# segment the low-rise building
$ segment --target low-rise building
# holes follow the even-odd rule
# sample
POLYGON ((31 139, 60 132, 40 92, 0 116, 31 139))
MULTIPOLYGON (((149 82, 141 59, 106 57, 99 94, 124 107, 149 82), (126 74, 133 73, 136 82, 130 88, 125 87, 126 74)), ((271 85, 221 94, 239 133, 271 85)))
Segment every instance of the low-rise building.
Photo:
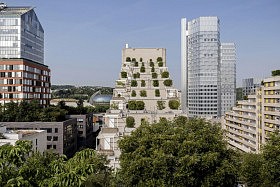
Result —
POLYGON ((0 129, 1 136, 0 139, 0 146, 6 144, 10 144, 14 146, 17 141, 20 140, 28 140, 32 142, 32 149, 33 151, 37 151, 43 153, 47 148, 47 140, 46 142, 47 132, 44 130, 8 130, 7 131, 6 126, 1 126, 0 129))
POLYGON ((74 119, 70 119, 60 122, 0 122, 0 125, 5 125, 7 128, 7 130, 43 130, 47 131, 46 144, 46 149, 49 150, 51 149, 54 153, 64 154, 69 157, 73 156, 77 150, 77 120, 75 117, 74 119))
POLYGON ((66 118, 71 119, 75 118, 77 121, 77 144, 78 148, 94 148, 95 146, 94 140, 95 140, 94 134, 93 131, 93 113, 88 113, 90 114, 69 115, 67 115, 66 118))

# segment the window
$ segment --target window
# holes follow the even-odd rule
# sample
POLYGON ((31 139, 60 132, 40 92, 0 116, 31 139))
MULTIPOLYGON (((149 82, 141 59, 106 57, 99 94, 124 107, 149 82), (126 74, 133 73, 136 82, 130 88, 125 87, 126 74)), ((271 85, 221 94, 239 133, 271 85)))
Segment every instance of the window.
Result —
POLYGON ((53 136, 53 141, 58 141, 58 136, 53 136))
POLYGON ((58 128, 55 128, 55 133, 58 133, 58 128))
POLYGON ((47 136, 47 141, 51 141, 52 140, 52 136, 47 136))
POLYGON ((83 127, 83 125, 79 125, 79 128, 82 129, 83 127))
POLYGON ((83 119, 79 118, 76 120, 79 122, 83 122, 83 119))
POLYGON ((56 145, 53 145, 53 149, 56 149, 56 145))
POLYGON ((52 145, 47 145, 47 149, 51 149, 52 145))

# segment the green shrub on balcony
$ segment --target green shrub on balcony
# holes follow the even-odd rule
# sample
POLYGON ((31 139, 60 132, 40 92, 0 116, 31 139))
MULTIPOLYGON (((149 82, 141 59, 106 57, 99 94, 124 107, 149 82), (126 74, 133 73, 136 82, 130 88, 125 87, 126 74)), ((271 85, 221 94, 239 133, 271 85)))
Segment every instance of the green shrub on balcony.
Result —
POLYGON ((122 71, 121 74, 121 78, 127 78, 127 72, 122 71))
POLYGON ((155 68, 153 67, 152 66, 151 72, 155 72, 155 68))
POLYGON ((136 60, 134 63, 135 68, 136 67, 138 67, 138 62, 136 60))
POLYGON ((159 81, 157 80, 153 80, 153 85, 154 87, 158 87, 159 85, 159 81))
POLYGON ((140 56, 140 62, 144 61, 143 60, 142 56, 141 58, 140 56))
POLYGON ((152 75, 153 80, 154 79, 158 77, 157 73, 153 72, 152 75))
POLYGON ((155 89, 155 95, 156 97, 160 97, 160 90, 159 89, 155 89))
POLYGON ((146 85, 146 84, 145 80, 141 80, 141 87, 145 87, 146 85))
POLYGON ((168 86, 172 86, 173 83, 171 79, 167 79, 166 81, 165 79, 163 83, 164 85, 170 87, 168 86))
POLYGON ((180 104, 181 103, 177 100, 169 100, 169 103, 168 104, 170 109, 174 109, 177 110, 179 108, 180 104))
POLYGON ((131 110, 144 110, 145 106, 145 103, 142 101, 136 101, 132 100, 128 102, 128 109, 131 110))
POLYGON ((150 61, 152 62, 149 63, 150 67, 154 67, 154 62, 150 61))
POLYGON ((126 57, 126 61, 129 62, 131 62, 131 58, 130 57, 126 57))
POLYGON ((131 97, 136 97, 136 91, 134 90, 132 90, 131 95, 131 97))
POLYGON ((134 117, 130 116, 129 115, 126 119, 126 127, 131 128, 133 128, 135 124, 135 120, 134 117))
POLYGON ((137 87, 138 85, 136 80, 132 80, 131 83, 131 87, 137 87))
POLYGON ((120 86, 124 86, 126 84, 120 81, 117 81, 117 85, 120 86))
POLYGON ((162 60, 162 57, 158 57, 157 60, 157 62, 162 62, 163 58, 162 60))
POLYGON ((136 62, 136 59, 134 58, 133 57, 131 61, 133 62, 136 62))
POLYGON ((140 78, 140 73, 138 72, 136 73, 134 73, 133 76, 134 79, 139 78, 140 78))
POLYGON ((141 66, 140 71, 142 73, 146 72, 145 71, 145 67, 143 66, 141 66))
POLYGON ((162 110, 165 109, 165 101, 157 101, 157 108, 158 110, 162 110))
POLYGON ((140 92, 140 96, 143 97, 147 97, 147 93, 146 90, 141 90, 140 92))
POLYGON ((158 62, 158 66, 161 67, 163 67, 163 62, 158 62))
POLYGON ((163 73, 162 71, 161 77, 164 78, 169 78, 169 72, 168 71, 164 71, 163 73))

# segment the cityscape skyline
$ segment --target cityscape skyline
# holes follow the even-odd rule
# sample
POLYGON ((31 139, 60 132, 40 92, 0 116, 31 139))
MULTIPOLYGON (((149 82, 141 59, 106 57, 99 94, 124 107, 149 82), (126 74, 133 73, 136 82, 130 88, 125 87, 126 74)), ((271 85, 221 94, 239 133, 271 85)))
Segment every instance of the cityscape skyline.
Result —
POLYGON ((38 17, 45 26, 45 61, 52 70, 52 84, 95 85, 113 86, 118 75, 113 72, 121 61, 120 52, 125 43, 139 47, 163 47, 167 49, 167 59, 174 82, 176 88, 180 88, 180 20, 184 17, 191 19, 202 16, 216 16, 223 20, 221 24, 221 40, 225 42, 235 41, 237 48, 237 86, 241 86, 241 80, 250 77, 266 77, 270 75, 271 70, 279 68, 278 61, 280 55, 277 51, 277 45, 280 41, 280 37, 276 34, 280 31, 280 25, 277 20, 280 15, 280 2, 274 0, 247 2, 240 1, 228 2, 218 1, 212 2, 202 1, 192 2, 178 1, 171 3, 154 0, 152 4, 150 1, 133 2, 127 1, 118 2, 110 1, 103 2, 86 0, 78 3, 73 1, 59 1, 37 2, 29 0, 24 2, 8 0, 4 2, 9 6, 34 6, 38 17), (113 76, 104 77, 104 72, 113 76), (64 11, 72 9, 76 11, 64 11), (73 80, 73 74, 77 75, 73 80))

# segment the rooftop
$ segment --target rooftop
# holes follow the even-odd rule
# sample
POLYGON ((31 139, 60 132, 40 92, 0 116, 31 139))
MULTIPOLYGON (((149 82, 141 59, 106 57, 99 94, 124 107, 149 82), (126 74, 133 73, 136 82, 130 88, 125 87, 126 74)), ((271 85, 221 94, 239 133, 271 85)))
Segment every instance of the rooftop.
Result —
POLYGON ((0 16, 3 15, 21 15, 33 9, 33 7, 21 6, 17 6, 9 7, 4 4, 5 3, 0 3, 0 16))

